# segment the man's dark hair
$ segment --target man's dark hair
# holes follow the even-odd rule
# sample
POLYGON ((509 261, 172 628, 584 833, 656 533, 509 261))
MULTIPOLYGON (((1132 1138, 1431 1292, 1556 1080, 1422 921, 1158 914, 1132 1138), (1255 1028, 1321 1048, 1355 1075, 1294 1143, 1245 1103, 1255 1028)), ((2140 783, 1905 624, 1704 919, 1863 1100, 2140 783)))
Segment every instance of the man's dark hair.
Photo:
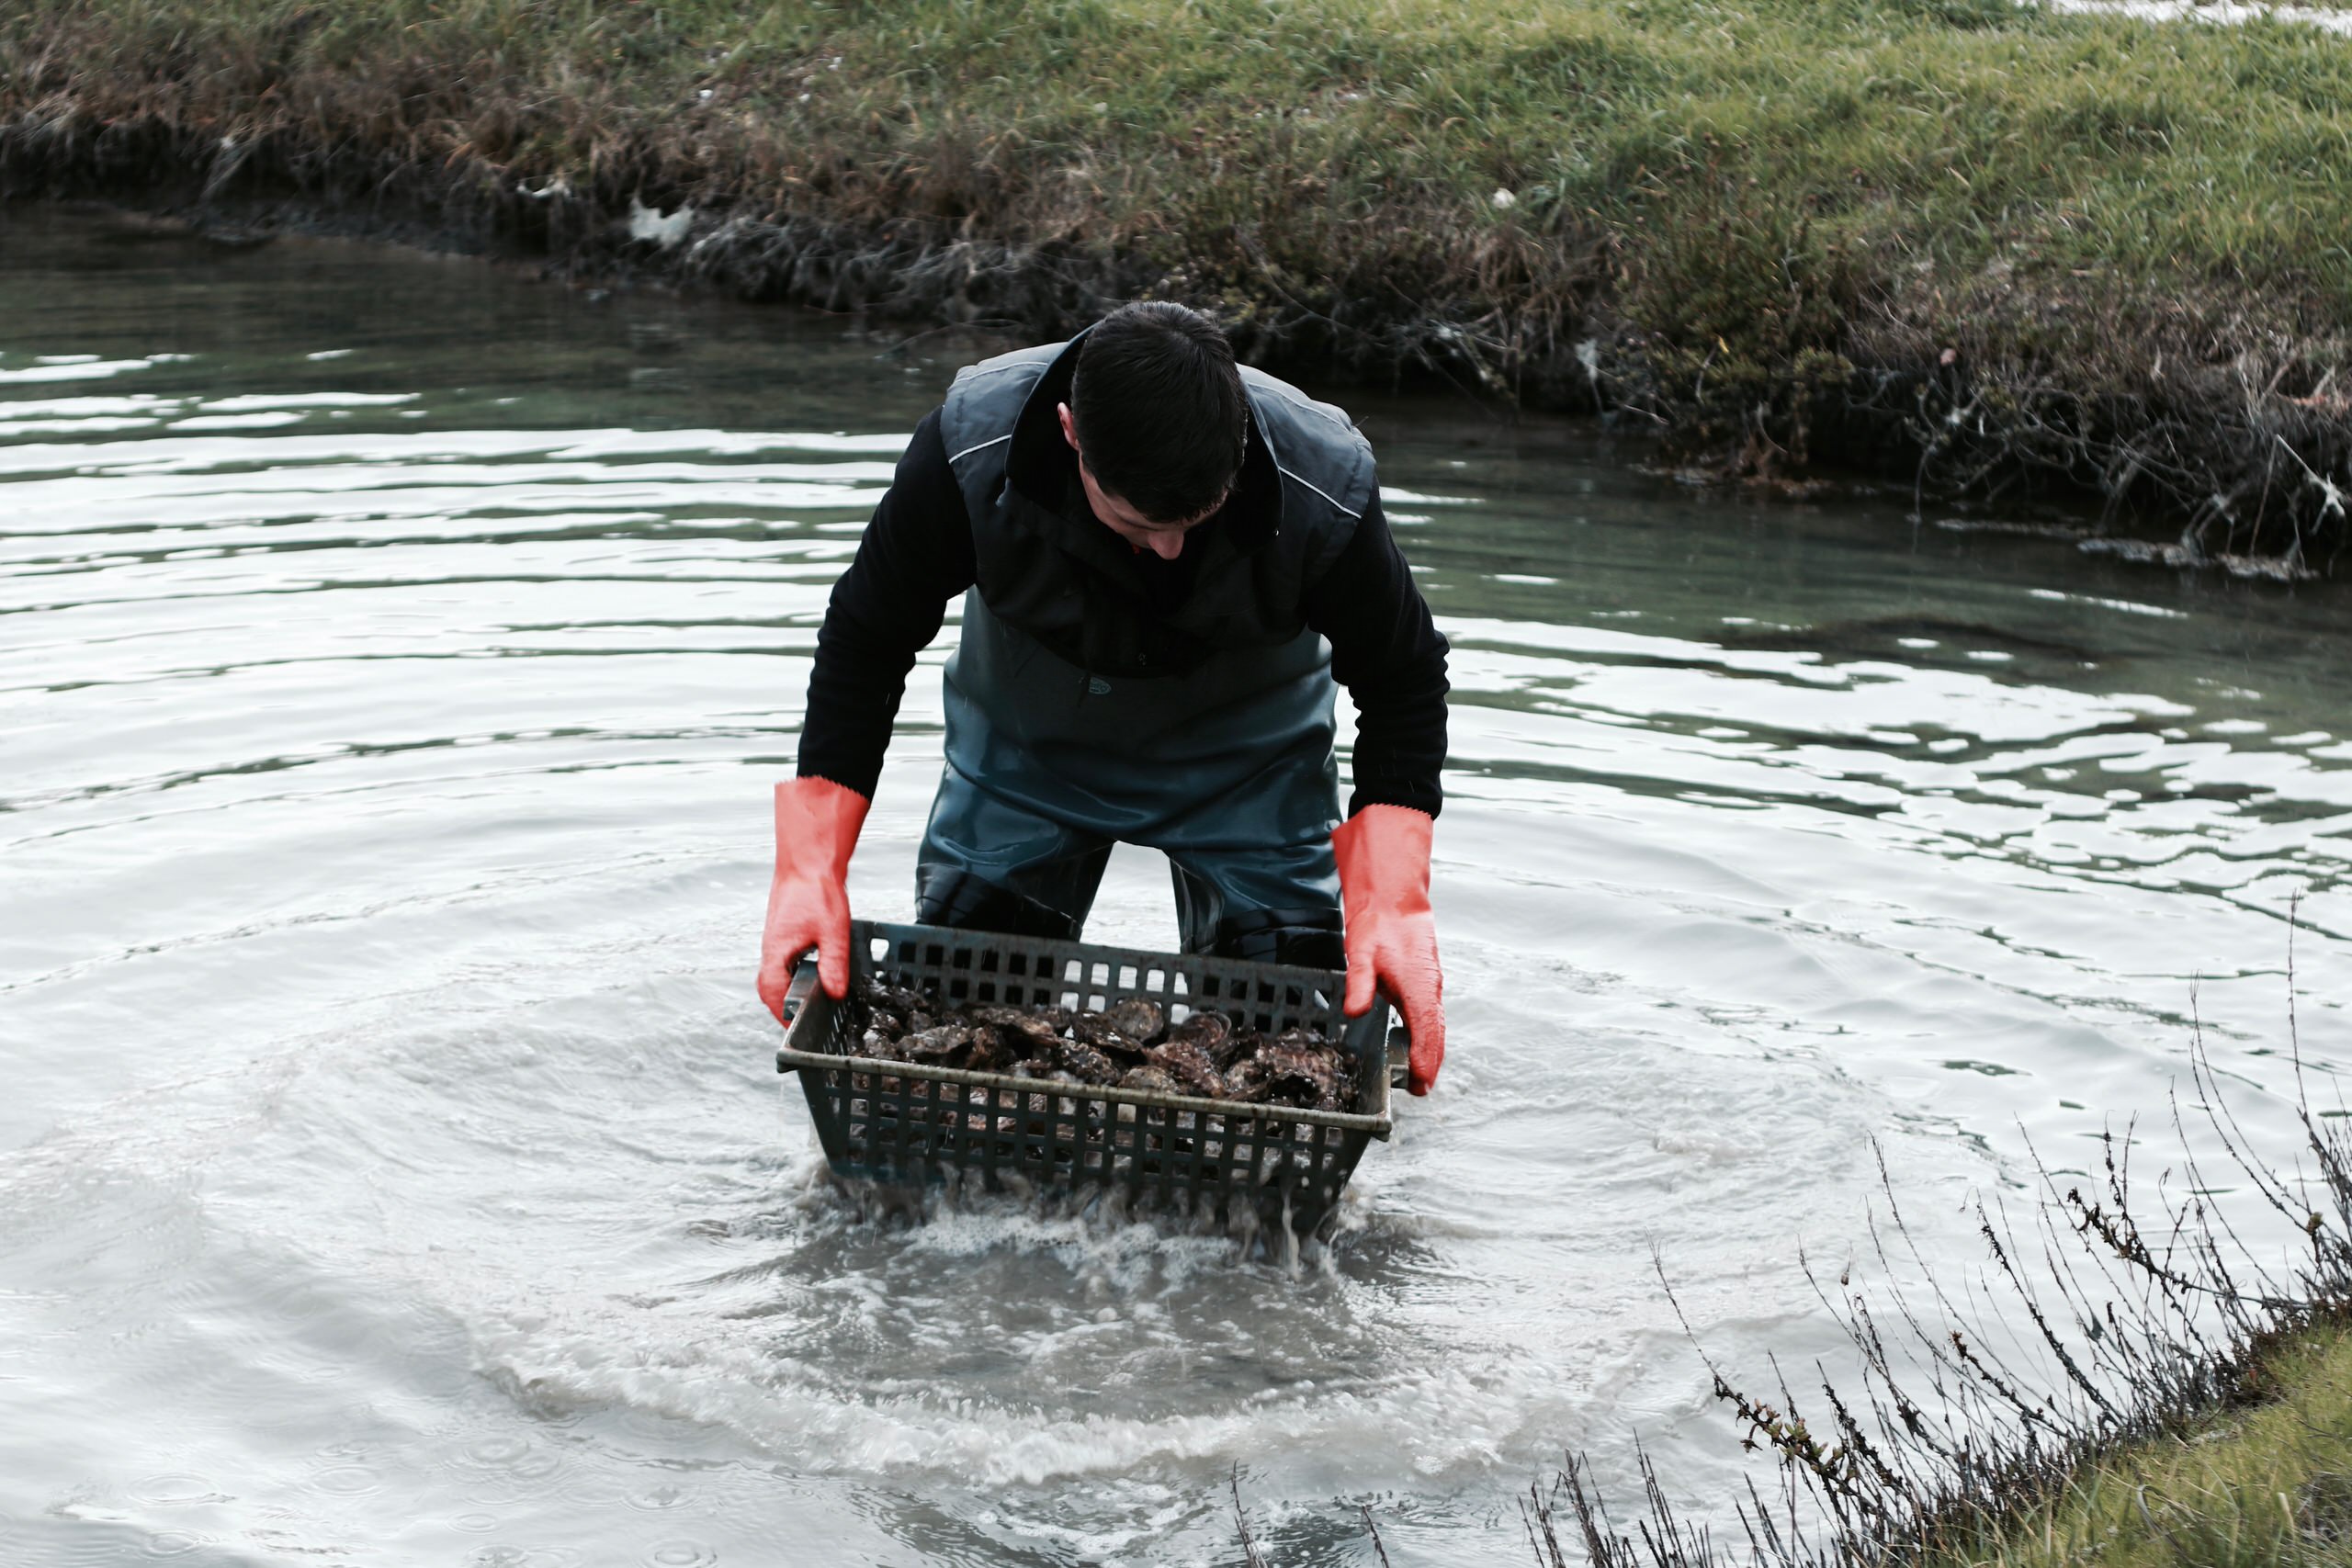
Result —
POLYGON ((1246 440, 1247 401, 1230 345, 1219 327, 1202 315, 1171 302, 1144 302, 1121 307, 1091 328, 1080 349, 1070 405, 1086 467, 1101 487, 1156 523, 1191 520, 1217 502, 1239 471, 1246 440))

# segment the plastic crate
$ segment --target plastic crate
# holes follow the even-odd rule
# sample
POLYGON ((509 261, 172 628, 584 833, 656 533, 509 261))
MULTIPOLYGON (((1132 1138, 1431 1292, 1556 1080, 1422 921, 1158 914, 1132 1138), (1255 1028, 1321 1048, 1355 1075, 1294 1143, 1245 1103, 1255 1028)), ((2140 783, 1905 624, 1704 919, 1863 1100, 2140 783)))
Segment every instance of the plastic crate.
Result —
POLYGON ((797 1072, 823 1151, 840 1176, 900 1185, 978 1179, 992 1190, 1072 1190, 1088 1186, 1124 1190, 1136 1205, 1241 1220, 1311 1235, 1322 1228, 1370 1139, 1391 1134, 1386 1003, 1352 1021, 1342 1017, 1343 976, 1319 970, 926 926, 854 921, 852 998, 837 1004, 815 986, 812 964, 796 976, 778 1071, 797 1072), (1260 1107, 1155 1091, 1090 1086, 855 1056, 865 1023, 859 987, 871 976, 956 1002, 1097 1009, 1138 994, 1161 1003, 1172 1025, 1198 1008, 1220 1010, 1270 1036, 1293 1026, 1311 1026, 1340 1041, 1356 1060, 1356 1108, 1347 1112, 1260 1107))

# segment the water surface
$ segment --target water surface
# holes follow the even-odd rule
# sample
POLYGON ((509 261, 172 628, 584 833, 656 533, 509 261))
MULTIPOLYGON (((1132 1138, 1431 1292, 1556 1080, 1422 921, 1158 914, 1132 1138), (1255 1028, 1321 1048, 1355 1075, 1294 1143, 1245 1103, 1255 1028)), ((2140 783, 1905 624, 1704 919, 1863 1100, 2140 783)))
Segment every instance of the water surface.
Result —
MULTIPOLYGON (((799 314, 555 287, 477 264, 314 242, 229 252, 84 215, 16 211, 0 240, 0 1555, 19 1563, 1056 1563, 1234 1561, 1229 1474, 1282 1563, 1370 1562, 1354 1505, 1372 1503, 1397 1565, 1512 1562, 1524 1548, 1512 1496, 1573 1444, 1623 1493, 1645 1442, 1680 1497, 1719 1512, 1741 1457, 1652 1271, 1654 1253, 1707 1346, 1736 1370, 1835 1348, 1797 1257, 1860 1258, 1880 1150, 1932 1261, 1975 1258, 1970 1192, 2025 1193, 2030 1157, 2085 1164, 2101 1128, 2164 1112, 2198 1012, 2248 1128, 2284 1150, 2287 907, 2299 895, 2302 1041, 2324 1065, 2345 1057, 2347 607, 2335 588, 2232 585, 1900 521, 1908 496, 1772 508, 1677 490, 1581 427, 1501 424, 1457 403, 1352 399, 1382 457, 1387 504, 1454 650, 1453 746, 1436 876, 1454 1039, 1442 1088, 1364 1160, 1337 1241, 1293 1266, 1107 1219, 981 1204, 905 1224, 833 1194, 750 986, 766 879, 769 783, 786 773, 823 603, 910 426, 943 390, 960 350, 799 314)), ((862 913, 902 919, 939 752, 938 671, 954 627, 918 666, 851 887, 862 913)), ((1090 935, 1164 947, 1175 933, 1157 857, 1120 852, 1090 935)))

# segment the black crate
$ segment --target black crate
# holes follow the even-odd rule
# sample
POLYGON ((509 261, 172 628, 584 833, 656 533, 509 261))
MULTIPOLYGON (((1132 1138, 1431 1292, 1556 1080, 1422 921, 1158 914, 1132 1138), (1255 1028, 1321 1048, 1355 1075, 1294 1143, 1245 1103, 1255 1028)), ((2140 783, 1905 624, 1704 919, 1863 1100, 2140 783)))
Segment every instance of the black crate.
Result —
POLYGON ((1166 1007, 1171 1025, 1197 1008, 1221 1010, 1269 1035, 1303 1024, 1339 1039, 1356 1058, 1356 1107, 1340 1113, 1249 1106, 1161 1092, 1092 1087, 854 1056, 864 1023, 856 1002, 835 1003, 814 986, 810 964, 796 978, 778 1071, 797 1072, 827 1159, 840 1176, 902 1185, 978 1179, 993 1190, 1015 1184, 1042 1192, 1093 1185, 1124 1190, 1137 1202, 1234 1221, 1252 1213, 1261 1224, 1311 1235, 1323 1225, 1370 1139, 1391 1134, 1386 1003, 1352 1021, 1341 1015, 1342 975, 1304 968, 862 919, 853 924, 853 995, 869 976, 956 1001, 1100 1009, 1128 996, 1144 995, 1166 1007))

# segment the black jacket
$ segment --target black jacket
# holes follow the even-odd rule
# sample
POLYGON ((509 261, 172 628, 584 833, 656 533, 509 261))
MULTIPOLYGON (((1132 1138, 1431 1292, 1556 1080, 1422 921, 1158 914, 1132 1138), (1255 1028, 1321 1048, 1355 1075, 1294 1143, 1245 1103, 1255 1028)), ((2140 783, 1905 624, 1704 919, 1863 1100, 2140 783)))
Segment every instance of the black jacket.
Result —
MULTIPOLYGON (((833 591, 820 638, 798 754, 800 775, 826 777, 869 796, 874 791, 908 671, 942 626, 945 603, 974 585, 979 574, 968 504, 957 484, 935 412, 922 422, 862 539, 858 554, 833 591)), ((1383 518, 1375 495, 1338 552, 1300 595, 1305 621, 1331 643, 1334 676, 1349 689, 1359 713, 1351 812, 1367 804, 1395 804, 1436 815, 1441 804, 1440 772, 1445 756, 1446 646, 1383 518)), ((1241 485, 1224 511, 1192 532, 1182 556, 1168 562, 1145 550, 1127 561, 1136 615, 1163 623, 1182 622, 1214 529, 1243 536, 1268 529, 1280 491, 1246 477, 1264 470, 1263 452, 1254 449, 1241 485)), ((1030 464, 1059 464, 1061 484, 1029 468, 1028 487, 1058 490, 1065 511, 1091 524, 1067 445, 1036 443, 1026 455, 1030 464)), ((1163 625, 1143 639, 1156 645, 1163 625)))

